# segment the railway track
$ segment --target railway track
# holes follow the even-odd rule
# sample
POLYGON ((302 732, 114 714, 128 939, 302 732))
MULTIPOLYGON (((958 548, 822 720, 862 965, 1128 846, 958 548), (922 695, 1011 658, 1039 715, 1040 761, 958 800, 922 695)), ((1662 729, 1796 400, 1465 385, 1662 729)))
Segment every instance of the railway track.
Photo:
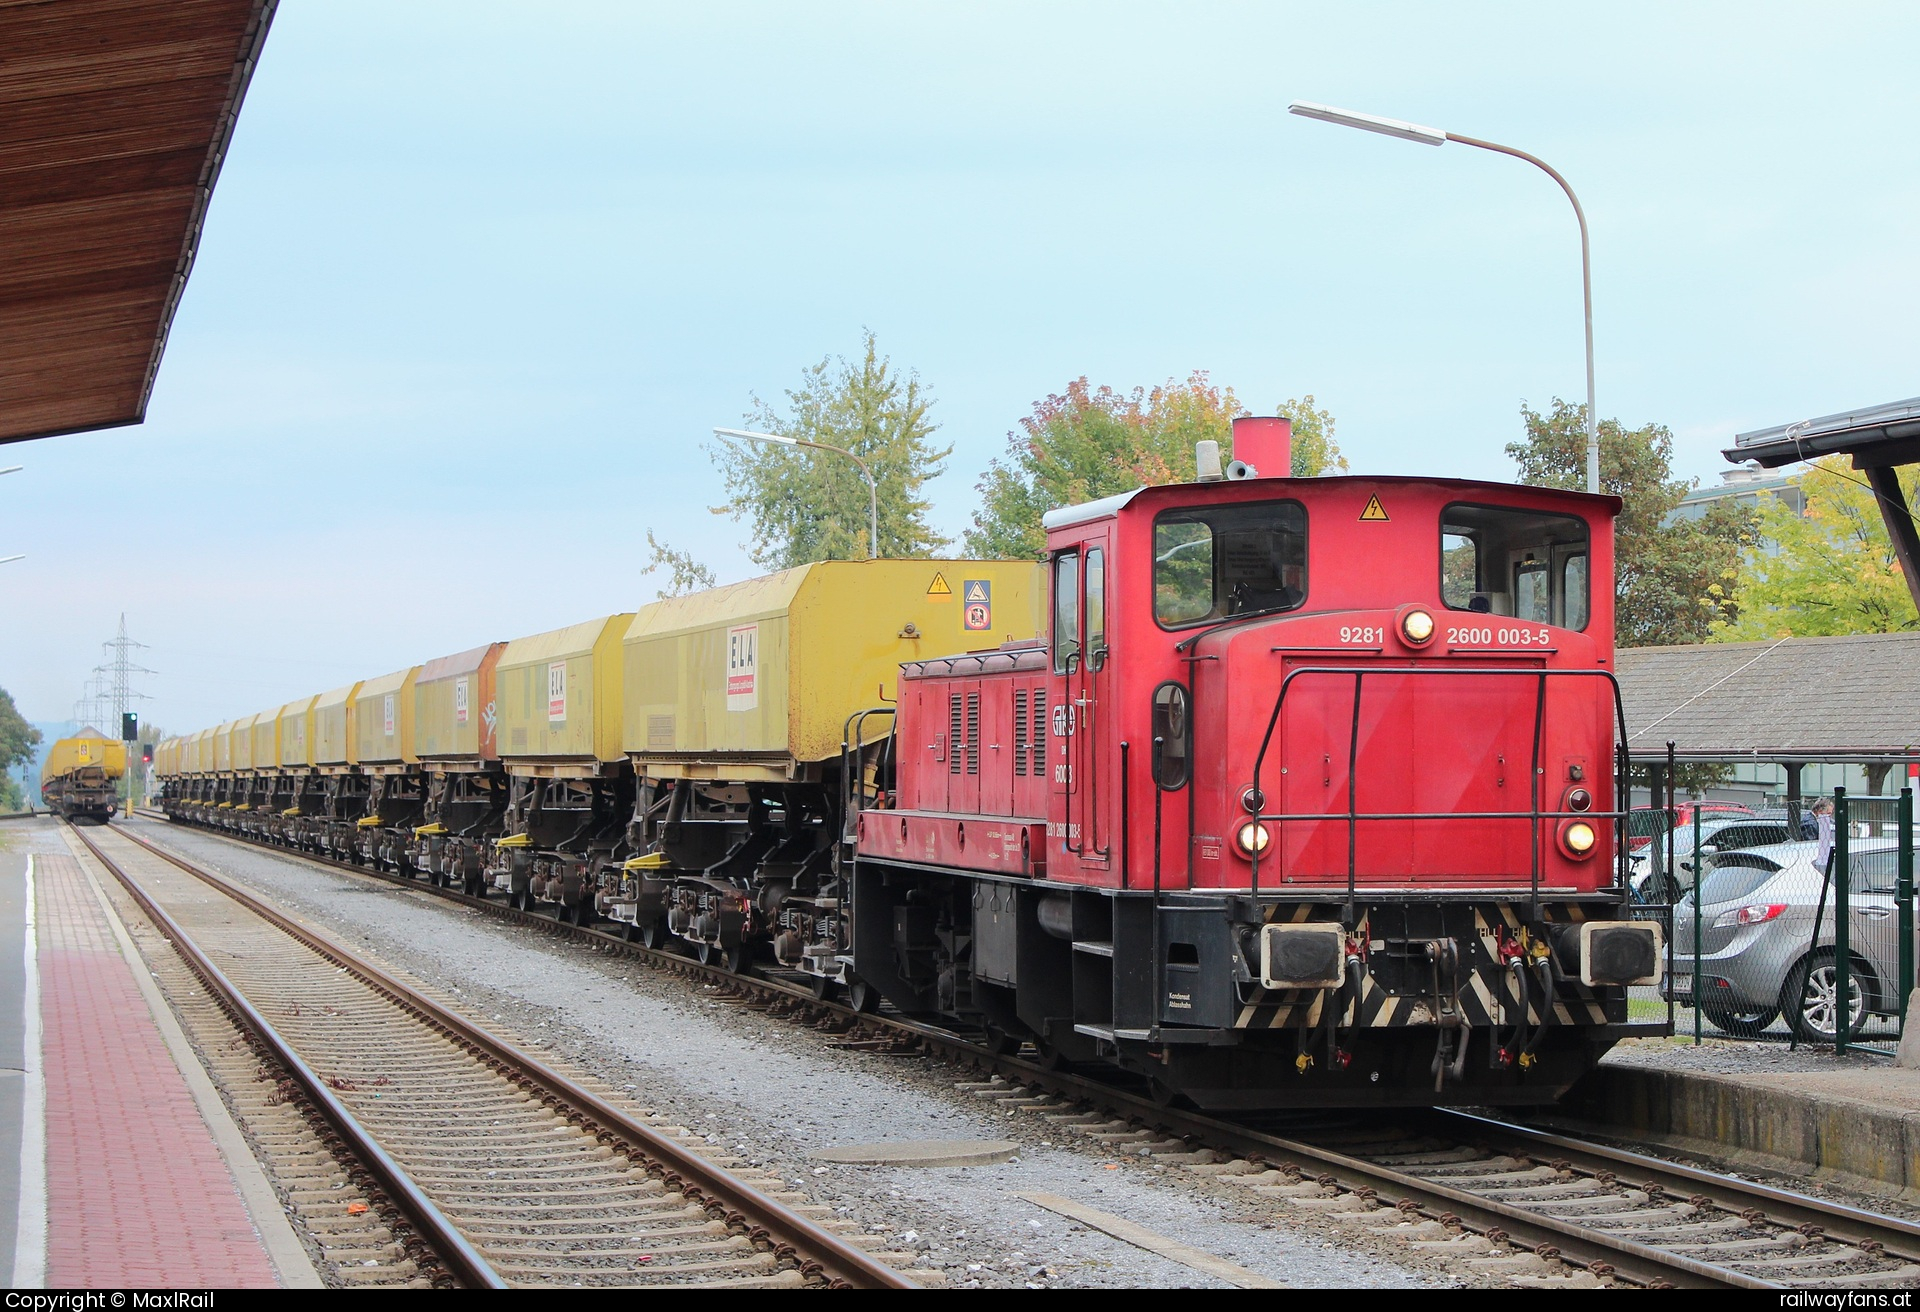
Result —
MULTIPOLYGON (((1311 1125, 1224 1119, 1160 1105, 1142 1094, 992 1050, 971 1038, 894 1015, 863 1015, 784 981, 739 974, 629 942, 623 937, 348 863, 209 831, 212 836, 423 891, 615 950, 754 1000, 771 1012, 832 1030, 842 1044, 919 1050, 969 1069, 959 1087, 1115 1151, 1188 1167, 1295 1207, 1398 1233, 1414 1244, 1456 1252, 1490 1274, 1518 1280, 1712 1288, 1920 1287, 1920 1225, 1728 1175, 1463 1113, 1436 1110, 1405 1117, 1357 1117, 1311 1125)), ((128 835, 171 861, 164 849, 128 835)))
POLYGON ((451 1283, 464 1287, 718 1285, 913 1288, 913 1282, 794 1211, 767 1193, 324 937, 300 925, 220 876, 118 829, 104 843, 77 826, 72 832, 135 899, 222 1004, 255 1036, 375 1182, 451 1283))

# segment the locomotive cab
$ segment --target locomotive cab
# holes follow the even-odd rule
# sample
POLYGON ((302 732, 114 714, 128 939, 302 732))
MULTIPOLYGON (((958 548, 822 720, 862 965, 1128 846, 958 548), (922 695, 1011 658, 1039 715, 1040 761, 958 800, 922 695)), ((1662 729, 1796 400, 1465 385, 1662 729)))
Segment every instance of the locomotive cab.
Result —
POLYGON ((894 809, 857 817, 855 970, 909 1012, 969 1017, 1056 1060, 1115 1062, 1150 1078, 1156 1088, 1212 1107, 1441 1102, 1532 1103, 1554 1100, 1619 1037, 1665 1029, 1628 1022, 1627 986, 1657 981, 1664 950, 1657 925, 1628 920, 1617 862, 1619 700, 1612 673, 1612 497, 1460 480, 1241 477, 1149 488, 1048 514, 1049 631, 1040 645, 909 663, 902 673, 894 809), (1602 929, 1615 950, 1582 950, 1602 929))

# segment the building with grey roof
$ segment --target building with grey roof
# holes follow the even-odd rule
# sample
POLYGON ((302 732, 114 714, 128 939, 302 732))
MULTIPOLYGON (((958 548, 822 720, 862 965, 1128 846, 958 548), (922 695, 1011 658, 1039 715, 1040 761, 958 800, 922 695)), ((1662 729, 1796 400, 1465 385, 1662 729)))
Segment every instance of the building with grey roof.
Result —
POLYGON ((1795 779, 1802 766, 1860 767, 1848 770, 1824 769, 1808 782, 1808 792, 1822 792, 1836 782, 1854 791, 1901 786, 1899 778, 1920 765, 1920 632, 1812 637, 1622 649, 1616 658, 1632 759, 1643 765, 1664 762, 1669 739, 1678 763, 1723 763, 1738 766, 1730 786, 1709 791, 1757 803, 1800 792, 1795 779))

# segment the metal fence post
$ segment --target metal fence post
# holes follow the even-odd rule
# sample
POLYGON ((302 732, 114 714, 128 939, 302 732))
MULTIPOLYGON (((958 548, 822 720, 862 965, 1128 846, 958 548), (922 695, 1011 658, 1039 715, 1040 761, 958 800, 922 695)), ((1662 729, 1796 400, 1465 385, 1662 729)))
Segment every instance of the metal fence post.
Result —
POLYGON ((1898 935, 1899 991, 1897 1009, 1900 1032, 1904 1034, 1909 998, 1915 986, 1915 966, 1914 953, 1915 917, 1913 873, 1914 859, 1913 825, 1914 821, 1914 790, 1910 784, 1901 790, 1898 798, 1897 819, 1898 830, 1896 899, 1898 918, 1898 935))
POLYGON ((1702 889, 1704 878, 1701 849, 1702 833, 1702 812, 1696 805, 1692 815, 1693 861, 1692 900, 1693 905, 1691 998, 1693 1009, 1694 1046, 1698 1046, 1702 1043, 1701 972, 1703 950, 1702 939, 1702 889))
MULTIPOLYGON (((1664 836, 1665 850, 1666 911, 1663 930, 1667 945, 1665 969, 1670 977, 1673 969, 1674 909, 1678 899, 1678 874, 1675 856, 1675 831, 1677 827, 1675 741, 1669 739, 1666 744, 1666 760, 1665 779, 1666 789, 1665 832, 1664 836)), ((1674 1028, 1676 1000, 1675 990, 1668 988, 1667 993, 1667 1027, 1670 1035, 1674 1028)))
POLYGON ((1848 863, 1849 841, 1849 804, 1843 787, 1836 787, 1834 802, 1834 844, 1831 859, 1832 863, 1835 918, 1835 989, 1836 1023, 1835 1041, 1836 1057, 1845 1055, 1849 1038, 1851 981, 1850 960, 1850 928, 1848 863))

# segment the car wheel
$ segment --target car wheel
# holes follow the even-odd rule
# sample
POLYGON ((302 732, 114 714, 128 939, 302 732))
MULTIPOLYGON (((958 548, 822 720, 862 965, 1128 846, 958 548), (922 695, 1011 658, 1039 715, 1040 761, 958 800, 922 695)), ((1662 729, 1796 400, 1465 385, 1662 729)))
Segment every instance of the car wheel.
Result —
POLYGON ((1762 1033, 1778 1014, 1778 1008, 1731 1009, 1723 1006, 1703 1005, 1701 1009, 1705 1018, 1719 1030, 1731 1036, 1745 1038, 1756 1037, 1762 1033))
MULTIPOLYGON (((1793 1032, 1803 1041, 1832 1042, 1837 1038, 1839 1009, 1836 954, 1830 949, 1823 949, 1806 957, 1789 972, 1783 991, 1781 1011, 1787 1016, 1793 1032)), ((1848 982, 1849 1034, 1857 1034, 1866 1015, 1866 989, 1857 967, 1848 982)))

